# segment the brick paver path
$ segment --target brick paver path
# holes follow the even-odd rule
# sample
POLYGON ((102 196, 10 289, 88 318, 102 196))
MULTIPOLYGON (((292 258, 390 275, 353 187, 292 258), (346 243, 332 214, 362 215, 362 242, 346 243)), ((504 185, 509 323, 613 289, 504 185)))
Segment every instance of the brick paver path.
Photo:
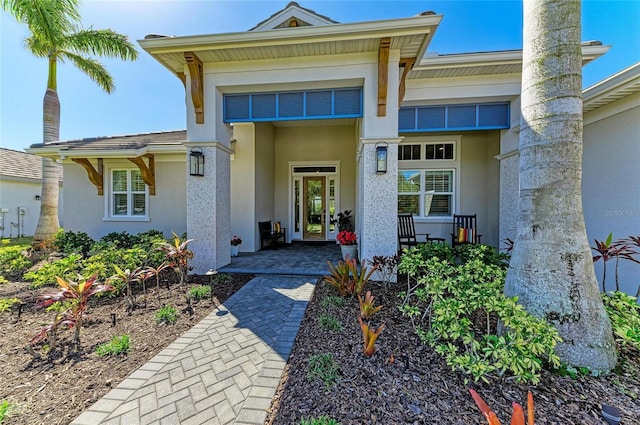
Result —
POLYGON ((77 425, 116 424, 263 424, 290 352, 307 304, 312 294, 317 277, 269 275, 256 277, 237 292, 217 311, 212 313, 127 378, 72 422, 77 425))

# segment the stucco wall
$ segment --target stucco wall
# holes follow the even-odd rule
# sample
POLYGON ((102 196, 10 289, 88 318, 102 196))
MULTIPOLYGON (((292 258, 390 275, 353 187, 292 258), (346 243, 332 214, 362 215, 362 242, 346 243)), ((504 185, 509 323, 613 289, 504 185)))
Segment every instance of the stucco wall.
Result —
MULTIPOLYGON (((40 201, 35 198, 41 195, 41 181, 18 178, 14 178, 2 176, 0 179, 0 209, 9 209, 9 212, 3 214, 4 218, 0 223, 0 236, 4 238, 9 236, 16 237, 19 235, 28 236, 33 236, 38 222, 40 211, 40 201), (19 216, 18 207, 26 207, 26 214, 19 216), (19 222, 20 224, 20 229, 17 228, 19 222), (11 222, 15 224, 12 228, 11 222)), ((62 185, 60 185, 60 193, 59 212, 62 212, 62 185)))
MULTIPOLYGON (((640 235, 640 176, 638 165, 640 154, 640 92, 585 115, 583 162, 583 207, 589 242, 594 247, 594 239, 605 240, 612 231, 614 240, 627 237, 640 235)), ((622 290, 635 295, 640 281, 640 265, 625 261, 620 261, 619 276, 622 290)), ((607 268, 607 290, 615 289, 615 280, 614 275, 615 261, 609 261, 607 268)), ((602 276, 602 261, 595 264, 597 277, 600 283, 602 276)))
MULTIPOLYGON (((284 222, 290 217, 288 193, 289 183, 289 161, 340 161, 340 210, 355 209, 355 164, 356 142, 354 138, 354 129, 352 125, 342 126, 285 127, 275 127, 275 219, 284 222)), ((287 227, 291 228, 290 222, 287 227)))
MULTIPOLYGON (((108 189, 105 183, 105 196, 98 196, 96 187, 89 180, 85 171, 81 166, 71 162, 64 162, 63 169, 65 183, 64 198, 64 204, 68 207, 64 209, 63 220, 65 230, 83 231, 89 234, 92 238, 97 239, 110 232, 126 231, 133 234, 153 229, 160 230, 168 237, 173 230, 179 235, 186 231, 186 168, 183 157, 181 162, 166 162, 156 154, 155 162, 156 172, 156 196, 149 196, 149 221, 111 221, 105 220, 105 198, 108 194, 108 189)), ((127 161, 104 160, 105 176, 110 168, 120 166, 124 168, 132 168, 133 164, 127 161)))
POLYGON ((234 125, 234 137, 236 141, 232 146, 234 151, 230 163, 231 173, 230 177, 231 221, 231 235, 239 235, 243 241, 239 249, 243 251, 254 251, 257 235, 251 224, 256 222, 255 194, 256 190, 255 167, 255 127, 253 123, 242 123, 234 125))

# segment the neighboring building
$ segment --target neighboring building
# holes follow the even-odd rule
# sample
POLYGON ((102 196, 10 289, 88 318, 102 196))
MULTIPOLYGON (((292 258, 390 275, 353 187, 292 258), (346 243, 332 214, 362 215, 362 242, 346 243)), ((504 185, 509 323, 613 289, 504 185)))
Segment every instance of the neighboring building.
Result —
MULTIPOLYGON (((586 89, 584 95, 583 207, 589 240, 594 247, 593 239, 606 240, 608 233, 613 232, 614 241, 632 236, 640 237, 640 62, 630 67, 586 89)), ((635 295, 640 285, 640 265, 623 260, 619 262, 619 274, 621 289, 635 295)), ((608 264, 607 290, 615 290, 615 259, 608 264)), ((596 264, 597 275, 600 281, 602 274, 602 261, 596 264)))
MULTIPOLYGON (((42 158, 28 153, 4 148, 0 148, 0 237, 4 238, 34 235, 40 212, 40 202, 42 179, 42 158)), ((62 173, 60 173, 60 192, 62 195, 62 173)), ((60 212, 62 209, 62 196, 60 196, 60 212)))
MULTIPOLYGON (((172 132, 36 145, 29 152, 62 159, 68 192, 65 220, 97 237, 109 231, 152 228, 189 232, 195 252, 195 274, 230 263, 230 235, 243 235, 242 252, 259 249, 258 220, 280 220, 289 240, 334 240, 337 232, 333 222, 339 212, 353 209, 361 258, 396 253, 397 212, 413 212, 419 232, 450 239, 452 214, 476 213, 483 242, 497 246, 502 239, 513 236, 518 196, 518 143, 522 51, 509 51, 440 55, 427 53, 428 45, 443 16, 428 12, 410 18, 342 24, 293 3, 247 32, 183 37, 149 36, 139 44, 185 84, 187 97, 187 132, 172 132), (192 175, 187 164, 201 152, 205 157, 204 175, 192 175), (387 152, 386 171, 378 172, 377 149, 387 152), (72 211, 82 204, 83 214, 72 211)), ((583 63, 595 60, 610 48, 596 42, 583 44, 583 63)))

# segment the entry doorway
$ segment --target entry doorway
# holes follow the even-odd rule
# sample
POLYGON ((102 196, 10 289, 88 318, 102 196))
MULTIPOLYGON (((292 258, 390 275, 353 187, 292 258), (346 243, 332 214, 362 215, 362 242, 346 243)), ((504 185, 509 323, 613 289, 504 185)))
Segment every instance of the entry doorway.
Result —
POLYGON ((291 165, 291 196, 290 200, 291 210, 290 226, 291 230, 291 240, 302 240, 315 241, 334 240, 337 232, 337 214, 339 210, 338 175, 338 167, 335 163, 331 165, 319 164, 296 163, 291 165))

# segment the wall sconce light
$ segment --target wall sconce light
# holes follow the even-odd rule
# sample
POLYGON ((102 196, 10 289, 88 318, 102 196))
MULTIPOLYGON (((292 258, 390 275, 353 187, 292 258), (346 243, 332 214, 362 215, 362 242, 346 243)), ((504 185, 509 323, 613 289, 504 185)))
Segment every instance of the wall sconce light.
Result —
POLYGON ((201 147, 195 147, 190 150, 190 175, 195 176, 204 176, 204 155, 201 147))
POLYGON ((388 145, 384 142, 379 142, 381 143, 376 144, 376 174, 385 174, 387 171, 387 149, 388 145))

